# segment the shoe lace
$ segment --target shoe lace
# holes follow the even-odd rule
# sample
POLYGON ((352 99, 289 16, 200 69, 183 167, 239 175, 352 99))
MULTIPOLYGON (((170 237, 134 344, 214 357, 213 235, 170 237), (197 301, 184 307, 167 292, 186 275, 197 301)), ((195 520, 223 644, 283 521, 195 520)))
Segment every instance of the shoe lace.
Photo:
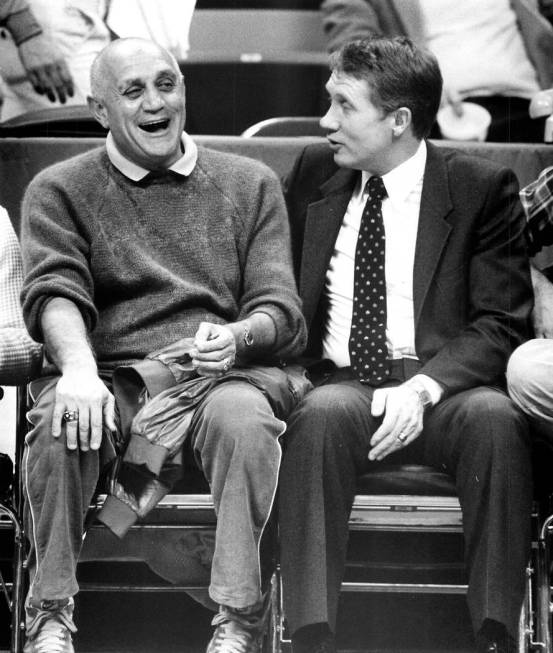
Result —
POLYGON ((67 642, 70 637, 70 632, 65 624, 55 619, 50 619, 44 622, 36 637, 33 642, 33 649, 34 653, 64 653, 67 649, 67 642))
POLYGON ((236 621, 230 619, 223 613, 219 613, 213 618, 212 625, 218 626, 214 634, 213 650, 222 653, 251 653, 256 650, 255 645, 256 633, 249 631, 242 625, 236 621))
POLYGON ((71 639, 71 633, 76 631, 72 618, 72 603, 64 606, 58 606, 54 605, 50 606, 46 609, 34 608, 30 608, 29 612, 32 617, 30 623, 28 623, 26 632, 28 640, 32 641, 32 650, 36 653, 63 653, 73 648, 67 646, 71 639))

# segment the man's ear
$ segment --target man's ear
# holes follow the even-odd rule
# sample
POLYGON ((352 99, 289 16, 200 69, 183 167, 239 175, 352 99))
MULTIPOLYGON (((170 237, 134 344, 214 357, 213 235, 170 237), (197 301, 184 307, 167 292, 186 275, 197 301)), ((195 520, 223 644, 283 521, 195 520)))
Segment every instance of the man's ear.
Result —
POLYGON ((393 134, 396 138, 402 135, 412 123, 412 114, 410 109, 406 107, 401 107, 394 111, 394 124, 392 128, 393 134))
POLYGON ((93 116, 105 129, 109 129, 109 123, 106 110, 104 105, 93 97, 89 96, 87 98, 88 107, 90 111, 93 116))

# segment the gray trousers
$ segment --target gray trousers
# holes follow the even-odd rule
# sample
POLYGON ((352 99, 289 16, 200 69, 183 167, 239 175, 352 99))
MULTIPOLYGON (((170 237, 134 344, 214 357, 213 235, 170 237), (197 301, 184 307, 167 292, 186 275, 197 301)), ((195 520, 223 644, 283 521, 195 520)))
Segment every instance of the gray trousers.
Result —
POLYGON ((514 351, 509 361, 507 371, 507 380, 509 393, 515 403, 534 420, 536 425, 551 443, 553 443, 553 340, 543 338, 528 341, 514 351))
MULTIPOLYGON (((466 559, 469 577, 468 603, 475 632, 487 618, 501 622, 515 635, 524 592, 524 572, 530 550, 530 516, 532 489, 529 434, 526 421, 503 391, 488 387, 478 387, 447 398, 425 414, 423 432, 416 441, 397 454, 390 455, 385 462, 417 462, 432 465, 451 474, 455 480, 463 514, 466 559)), ((331 380, 308 394, 289 418, 281 477, 279 508, 281 555, 285 611, 292 633, 309 624, 326 623, 335 631, 340 585, 343 577, 348 539, 348 518, 356 491, 356 477, 379 463, 368 461, 369 439, 380 423, 369 414, 373 389, 353 380, 331 380)))
MULTIPOLYGON (((217 518, 215 545, 209 593, 214 602, 236 608, 250 607, 261 599, 260 541, 274 502, 281 457, 279 437, 285 430, 285 423, 276 418, 265 396, 250 384, 240 381, 229 381, 212 389, 196 410, 190 429, 192 448, 210 485, 217 518)), ((64 434, 56 440, 51 434, 51 423, 57 377, 36 384, 40 391, 28 416, 32 428, 26 438, 23 465, 26 528, 30 543, 29 563, 30 583, 29 597, 36 601, 68 598, 77 593, 76 567, 82 543, 84 518, 96 488, 99 475, 101 454, 96 451, 67 450, 64 434)))

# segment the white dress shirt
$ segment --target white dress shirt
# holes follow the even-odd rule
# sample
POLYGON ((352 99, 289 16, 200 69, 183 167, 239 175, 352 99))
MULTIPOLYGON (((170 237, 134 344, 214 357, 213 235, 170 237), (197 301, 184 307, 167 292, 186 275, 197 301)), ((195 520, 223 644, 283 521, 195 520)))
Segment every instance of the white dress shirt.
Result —
MULTIPOLYGON (((382 211, 385 233, 385 264, 387 311, 386 338, 389 358, 416 358, 413 297, 413 268, 424 172, 427 154, 426 144, 423 140, 414 155, 382 177, 388 196, 383 200, 382 211)), ((348 204, 326 275, 325 290, 329 305, 323 339, 323 357, 332 360, 339 368, 351 365, 348 347, 351 327, 353 299, 355 253, 360 223, 367 196, 365 188, 371 173, 362 170, 359 181, 348 204)), ((441 395, 441 388, 435 381, 424 375, 417 375, 426 386, 434 402, 438 401, 441 395)))

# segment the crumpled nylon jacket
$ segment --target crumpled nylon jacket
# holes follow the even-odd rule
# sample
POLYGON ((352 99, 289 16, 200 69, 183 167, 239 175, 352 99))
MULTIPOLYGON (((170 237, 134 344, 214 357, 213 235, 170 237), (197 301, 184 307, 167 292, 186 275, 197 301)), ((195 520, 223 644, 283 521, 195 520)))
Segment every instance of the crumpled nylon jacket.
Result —
POLYGON ((221 378, 200 377, 194 370, 188 353, 193 346, 193 338, 185 338, 149 355, 144 361, 115 369, 113 377, 113 388, 119 411, 121 432, 117 445, 118 454, 113 464, 106 501, 96 517, 121 538, 139 518, 144 517, 171 489, 174 483, 180 478, 182 466, 182 450, 195 409, 210 390, 216 385, 234 380, 242 380, 252 384, 265 394, 277 418, 285 420, 295 406, 312 387, 302 367, 295 365, 281 367, 271 366, 248 366, 232 369, 221 378))

